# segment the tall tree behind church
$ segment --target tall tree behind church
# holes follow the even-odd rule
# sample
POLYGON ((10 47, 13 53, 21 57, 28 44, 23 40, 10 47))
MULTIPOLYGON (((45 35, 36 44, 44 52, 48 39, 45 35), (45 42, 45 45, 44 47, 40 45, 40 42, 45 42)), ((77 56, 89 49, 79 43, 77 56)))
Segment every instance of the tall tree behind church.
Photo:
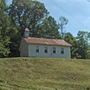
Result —
POLYGON ((78 51, 77 49, 78 55, 81 56, 79 57, 83 59, 87 58, 87 54, 88 44, 88 32, 80 31, 79 31, 77 35, 77 39, 78 51))
POLYGON ((9 16, 10 16, 11 19, 14 26, 15 25, 17 27, 18 33, 16 37, 17 38, 12 38, 12 42, 13 42, 11 46, 13 47, 10 47, 13 52, 13 53, 19 51, 19 47, 21 38, 23 37, 25 28, 28 28, 30 31, 30 36, 35 37, 44 37, 48 38, 46 37, 50 38, 48 37, 52 38, 55 37, 53 38, 57 38, 58 35, 59 37, 58 25, 53 17, 49 16, 49 12, 48 11, 45 7, 44 4, 38 1, 28 0, 13 0, 11 5, 9 7, 7 11, 9 16), (47 25, 45 22, 47 21, 47 25), (45 31, 45 28, 47 30, 45 31), (50 18, 50 21, 47 20, 49 20, 50 18), (47 32, 48 33, 44 33, 46 32, 47 32), (43 27, 44 25, 44 29, 43 27), (13 49, 14 47, 14 51, 13 49), (52 24, 54 25, 51 25, 52 24))

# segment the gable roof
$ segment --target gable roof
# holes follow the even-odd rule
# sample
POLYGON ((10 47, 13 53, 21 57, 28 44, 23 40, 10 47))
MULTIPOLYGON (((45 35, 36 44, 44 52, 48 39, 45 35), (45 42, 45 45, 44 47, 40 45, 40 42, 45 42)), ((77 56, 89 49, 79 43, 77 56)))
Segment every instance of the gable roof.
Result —
POLYGON ((33 44, 38 45, 36 44, 41 45, 49 45, 60 46, 64 46, 71 47, 72 45, 63 40, 59 39, 52 39, 40 38, 30 37, 26 37, 28 38, 24 38, 22 39, 26 42, 25 43, 29 44, 33 44))

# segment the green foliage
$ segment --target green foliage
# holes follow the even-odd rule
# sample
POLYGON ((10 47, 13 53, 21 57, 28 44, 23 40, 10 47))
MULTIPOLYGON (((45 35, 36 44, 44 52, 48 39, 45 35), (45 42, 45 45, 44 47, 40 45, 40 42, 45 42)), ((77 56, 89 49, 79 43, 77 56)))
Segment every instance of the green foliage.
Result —
POLYGON ((47 35, 44 33, 48 32, 49 33, 48 36, 53 37, 53 35, 56 39, 58 35, 59 37, 58 26, 54 18, 50 16, 48 16, 49 14, 43 3, 42 3, 38 1, 26 0, 28 1, 20 0, 13 0, 13 1, 8 10, 8 13, 15 25, 19 28, 19 32, 20 32, 22 38, 25 28, 29 28, 30 32, 30 36, 37 37, 47 37, 47 35), (51 32, 51 36, 50 34, 51 32))
POLYGON ((78 55, 82 58, 87 58, 87 54, 88 44, 88 32, 80 31, 79 31, 77 36, 77 40, 78 50, 78 55))
POLYGON ((5 0, 0 0, 0 10, 3 9, 5 9, 6 5, 5 4, 5 0))
POLYGON ((37 31, 39 28, 43 19, 44 17, 45 19, 45 17, 48 13, 43 3, 41 3, 38 1, 34 1, 26 0, 28 1, 18 0, 13 0, 13 1, 8 10, 8 12, 11 18, 14 23, 14 25, 15 23, 18 28, 19 26, 19 31, 21 34, 22 37, 25 29, 25 28, 29 28, 30 32, 31 37, 32 36, 36 36, 37 31))
POLYGON ((12 38, 15 38, 16 33, 17 33, 15 28, 11 22, 11 21, 9 17, 5 11, 6 7, 5 2, 6 1, 2 0, 2 3, 0 7, 0 57, 5 57, 9 55, 11 50, 10 51, 10 46, 12 42, 11 41, 12 38))
POLYGON ((57 23, 53 17, 50 16, 46 18, 45 19, 42 23, 42 24, 39 36, 49 38, 59 38, 60 37, 59 30, 58 32, 59 27, 57 23), (41 35, 40 36, 40 34, 41 34, 41 35))
POLYGON ((59 36, 58 25, 53 17, 49 16, 49 14, 43 3, 42 3, 38 1, 28 0, 24 1, 26 0, 13 0, 12 3, 7 10, 8 15, 10 16, 11 20, 13 26, 16 27, 16 32, 18 32, 13 35, 10 35, 11 40, 10 49, 11 53, 12 51, 12 55, 10 54, 12 56, 19 56, 19 49, 21 38, 23 37, 25 28, 29 28, 30 32, 30 36, 34 37, 38 37, 53 38, 59 38, 59 36))
POLYGON ((75 37, 70 33, 65 33, 64 40, 71 44, 72 46, 71 50, 72 58, 81 58, 82 59, 89 58, 90 52, 90 48, 88 44, 88 39, 90 34, 87 32, 83 31, 79 31, 77 35, 77 37, 75 37))
POLYGON ((64 36, 65 41, 70 42, 68 43, 72 44, 72 46, 76 46, 76 38, 69 32, 67 33, 65 33, 65 38, 64 36))
POLYGON ((1 42, 0 40, 0 57, 4 57, 8 55, 10 53, 9 48, 6 48, 8 47, 3 44, 5 42, 1 42))
POLYGON ((10 39, 8 35, 8 29, 9 23, 7 15, 6 16, 4 11, 5 7, 5 3, 4 0, 1 0, 0 3, 0 57, 3 57, 8 55, 10 51, 9 48, 10 39))
POLYGON ((69 32, 67 33, 65 33, 64 40, 71 44, 72 45, 71 50, 71 54, 72 58, 75 58, 76 56, 75 51, 76 53, 77 47, 77 42, 75 37, 69 32))

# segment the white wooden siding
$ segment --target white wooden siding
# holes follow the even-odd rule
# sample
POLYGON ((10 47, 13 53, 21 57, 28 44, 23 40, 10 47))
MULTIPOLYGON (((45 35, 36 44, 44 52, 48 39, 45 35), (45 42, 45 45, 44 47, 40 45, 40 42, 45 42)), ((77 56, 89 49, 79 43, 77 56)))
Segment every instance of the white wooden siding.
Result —
POLYGON ((54 46, 40 45, 29 45, 28 48, 28 56, 37 57, 51 57, 60 58, 58 57, 63 58, 71 58, 70 47, 58 46, 54 46), (61 54, 61 48, 64 48, 64 54, 61 54), (46 47, 48 50, 48 51, 46 54, 44 51, 46 47), (53 53, 53 48, 56 48, 56 53, 53 53), (36 52, 37 46, 39 49, 39 53, 36 52))

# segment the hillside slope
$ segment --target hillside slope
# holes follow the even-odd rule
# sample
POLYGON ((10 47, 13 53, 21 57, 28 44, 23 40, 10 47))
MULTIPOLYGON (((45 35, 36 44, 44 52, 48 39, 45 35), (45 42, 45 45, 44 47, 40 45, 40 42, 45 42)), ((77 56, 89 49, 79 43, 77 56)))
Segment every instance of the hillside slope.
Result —
POLYGON ((17 59, 11 58, 13 59, 0 59, 0 90, 87 90, 86 88, 90 87, 90 61, 88 60, 70 60, 52 59, 43 59, 37 58, 39 59, 33 58, 28 59, 22 58, 15 58, 17 59))

